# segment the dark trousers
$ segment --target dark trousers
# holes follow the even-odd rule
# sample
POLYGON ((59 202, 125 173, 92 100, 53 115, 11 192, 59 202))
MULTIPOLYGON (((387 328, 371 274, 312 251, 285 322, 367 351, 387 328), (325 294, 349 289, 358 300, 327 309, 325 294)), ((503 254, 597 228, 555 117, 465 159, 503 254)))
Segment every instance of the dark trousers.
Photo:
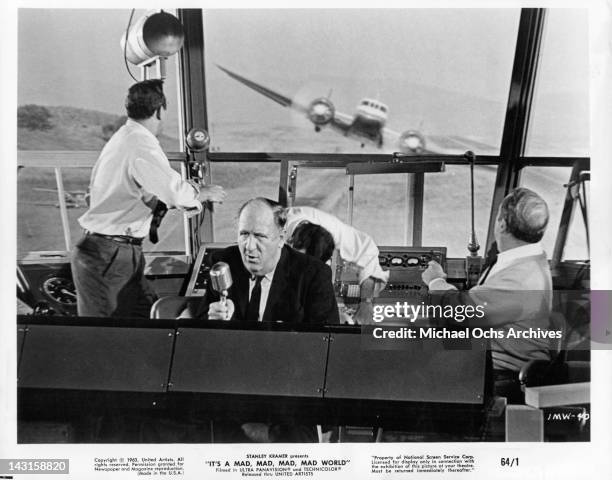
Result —
POLYGON ((86 234, 76 245, 71 261, 72 273, 77 295, 78 316, 103 317, 132 317, 149 318, 150 309, 157 296, 144 275, 145 262, 141 246, 118 242, 107 238, 86 234))

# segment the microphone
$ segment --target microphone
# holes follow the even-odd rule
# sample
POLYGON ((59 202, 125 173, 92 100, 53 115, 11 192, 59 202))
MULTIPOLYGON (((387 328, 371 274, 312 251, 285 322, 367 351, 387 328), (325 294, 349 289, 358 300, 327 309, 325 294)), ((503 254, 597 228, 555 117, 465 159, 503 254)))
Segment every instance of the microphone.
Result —
POLYGON ((211 287, 221 295, 221 301, 223 305, 226 305, 228 290, 232 285, 233 283, 232 277, 229 265, 224 262, 216 262, 210 270, 211 287))

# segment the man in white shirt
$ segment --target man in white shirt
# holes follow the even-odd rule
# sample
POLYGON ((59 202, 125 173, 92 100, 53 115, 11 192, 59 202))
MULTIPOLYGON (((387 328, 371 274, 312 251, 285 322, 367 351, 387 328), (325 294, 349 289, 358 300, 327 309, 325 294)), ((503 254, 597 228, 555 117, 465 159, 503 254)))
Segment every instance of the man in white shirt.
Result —
POLYGON ((511 403, 522 402, 518 374, 522 367, 531 360, 550 360, 550 352, 554 346, 549 336, 541 338, 529 332, 549 330, 552 304, 552 278, 545 252, 539 242, 543 236, 549 219, 548 207, 543 199, 534 192, 525 188, 517 188, 503 199, 495 224, 494 234, 500 252, 496 263, 484 272, 476 286, 466 292, 460 292, 445 280, 446 276, 439 264, 432 262, 422 275, 423 280, 428 286, 433 296, 439 298, 443 304, 456 304, 480 306, 484 311, 484 318, 470 324, 494 329, 504 335, 490 340, 497 395, 506 395, 511 403), (519 332, 519 338, 509 335, 510 331, 519 332))
POLYGON ((155 299, 155 294, 144 275, 144 257, 142 251, 142 242, 149 232, 154 207, 158 199, 171 208, 178 208, 200 213, 204 201, 221 202, 226 195, 221 187, 212 185, 199 187, 181 178, 180 174, 172 169, 157 139, 162 129, 162 115, 167 105, 162 80, 147 80, 130 86, 126 100, 127 121, 113 136, 103 149, 93 169, 90 184, 90 205, 88 210, 78 221, 86 233, 76 246, 72 258, 72 272, 77 292, 77 306, 79 316, 135 316, 148 318, 149 309, 155 299))
POLYGON ((287 208, 287 217, 286 232, 289 244, 300 251, 317 257, 326 263, 331 255, 323 251, 329 242, 328 237, 332 240, 331 250, 337 250, 341 260, 355 267, 358 273, 360 303, 353 317, 343 314, 340 322, 357 323, 370 323, 372 319, 372 299, 377 297, 387 284, 390 272, 382 270, 379 263, 379 250, 373 239, 368 234, 342 222, 337 217, 313 207, 303 206, 287 208), (308 228, 308 224, 320 227, 320 229, 308 228))

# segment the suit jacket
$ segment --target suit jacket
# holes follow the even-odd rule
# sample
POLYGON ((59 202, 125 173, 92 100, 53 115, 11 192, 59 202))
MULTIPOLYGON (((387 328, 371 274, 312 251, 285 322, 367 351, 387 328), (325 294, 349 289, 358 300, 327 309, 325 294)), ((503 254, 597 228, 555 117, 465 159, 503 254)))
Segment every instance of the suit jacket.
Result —
POLYGON ((440 290, 431 290, 432 297, 442 304, 482 306, 485 314, 481 320, 476 318, 469 320, 470 326, 486 328, 492 327, 503 334, 503 338, 491 338, 491 346, 494 368, 519 371, 529 360, 550 360, 550 350, 554 349, 554 339, 546 338, 513 338, 511 332, 525 332, 541 330, 545 331, 550 328, 550 317, 552 306, 552 277, 546 257, 544 253, 518 258, 488 276, 482 285, 478 285, 465 292, 458 291, 448 284, 444 285, 435 284, 440 290))
MULTIPOLYGON (((281 321, 285 322, 326 323, 339 323, 338 309, 331 279, 331 269, 319 260, 296 251, 284 245, 273 277, 263 317, 263 322, 272 322, 281 321)), ((216 260, 228 263, 232 274, 233 283, 228 292, 228 298, 232 299, 235 306, 235 311, 231 319, 233 321, 246 321, 246 315, 249 298, 249 282, 250 274, 244 266, 238 246, 230 246, 224 250, 216 260)), ((219 294, 213 290, 209 281, 206 294, 197 311, 196 317, 207 319, 208 305, 219 300, 219 294)))

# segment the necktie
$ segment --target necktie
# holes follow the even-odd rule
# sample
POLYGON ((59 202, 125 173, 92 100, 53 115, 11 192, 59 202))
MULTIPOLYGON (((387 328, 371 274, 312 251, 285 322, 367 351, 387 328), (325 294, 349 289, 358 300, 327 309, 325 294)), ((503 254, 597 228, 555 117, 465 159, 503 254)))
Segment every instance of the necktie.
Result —
POLYGON ((150 225, 149 236, 150 241, 155 244, 158 243, 159 239, 157 231, 161 224, 162 220, 166 214, 168 210, 167 206, 165 203, 158 199, 155 207, 153 210, 153 217, 150 225))
POLYGON ((261 293, 261 284, 262 276, 255 276, 255 282, 248 305, 246 318, 247 322, 258 322, 261 293))
POLYGON ((484 271, 477 285, 481 285, 484 283, 493 267, 497 263, 499 252, 500 254, 496 241, 494 241, 489 249, 486 254, 485 259, 485 266, 484 271))

